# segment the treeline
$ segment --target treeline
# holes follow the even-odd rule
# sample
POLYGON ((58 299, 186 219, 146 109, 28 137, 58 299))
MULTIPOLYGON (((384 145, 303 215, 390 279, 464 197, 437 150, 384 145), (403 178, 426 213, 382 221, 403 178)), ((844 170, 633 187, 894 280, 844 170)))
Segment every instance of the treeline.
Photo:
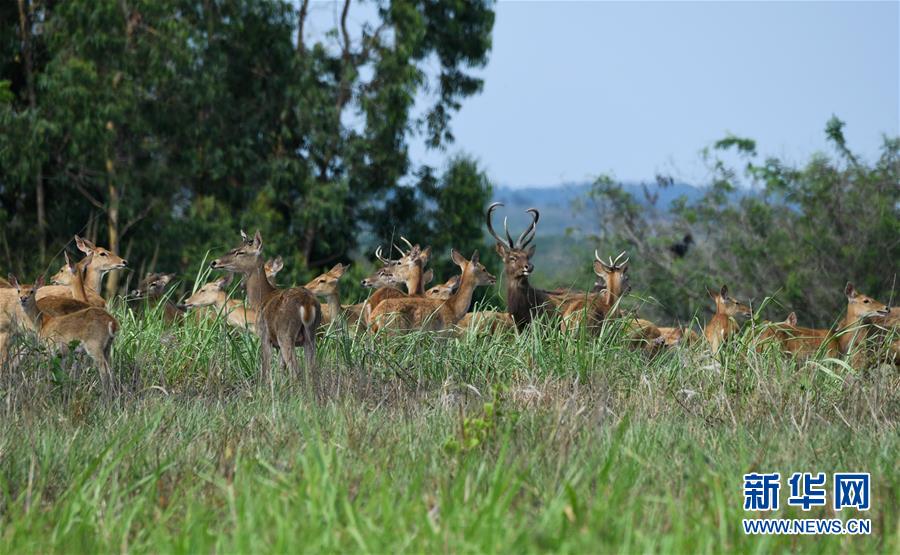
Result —
POLYGON ((774 297, 764 316, 780 321, 794 309, 804 325, 830 326, 846 306, 842 291, 847 281, 852 281, 859 290, 886 303, 898 304, 900 260, 900 137, 884 137, 879 158, 868 163, 847 146, 843 132, 844 123, 832 117, 824 131, 835 152, 831 155, 819 154, 800 167, 777 158, 760 159, 754 140, 731 136, 718 142, 704 153, 713 177, 702 198, 691 201, 683 198, 666 207, 657 204, 659 189, 671 186, 671 178, 659 177, 656 183, 645 186, 642 203, 608 176, 600 177, 578 209, 596 214, 601 230, 593 239, 603 252, 617 253, 627 248, 632 260, 632 280, 637 294, 648 299, 643 311, 661 319, 679 319, 687 324, 694 315, 704 317, 713 307, 704 287, 717 288, 725 282, 736 297, 753 301, 757 307, 768 295, 774 297), (736 168, 726 161, 726 152, 738 157, 744 167, 736 168))
MULTIPOLYGON (((442 170, 412 164, 408 152, 412 140, 440 149, 452 142, 450 119, 465 98, 479 92, 483 82, 470 72, 488 61, 494 15, 490 1, 377 0, 362 8, 348 0, 341 1, 332 29, 310 34, 311 1, 266 0, 19 0, 0 3, 0 267, 28 275, 60 265, 59 252, 78 232, 128 257, 135 269, 192 272, 209 249, 232 244, 239 228, 261 229, 272 252, 285 256, 287 280, 300 281, 318 268, 349 259, 367 236, 371 243, 404 233, 433 245, 440 256, 452 244, 465 252, 481 243, 481 213, 491 194, 488 182, 474 160, 458 156, 442 170)), ((108 290, 121 286, 113 275, 108 290)))

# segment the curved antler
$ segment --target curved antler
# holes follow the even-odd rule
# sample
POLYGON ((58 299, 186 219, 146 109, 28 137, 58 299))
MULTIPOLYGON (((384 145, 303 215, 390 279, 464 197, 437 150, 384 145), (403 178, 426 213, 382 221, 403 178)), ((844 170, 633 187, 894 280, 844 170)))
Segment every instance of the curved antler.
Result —
POLYGON ((501 202, 493 202, 489 207, 486 214, 486 222, 489 233, 500 243, 506 245, 509 249, 513 248, 513 244, 511 240, 507 241, 501 238, 496 232, 493 227, 492 222, 492 213, 497 207, 504 206, 501 202))
POLYGON ((532 215, 532 221, 528 228, 520 235, 516 242, 517 248, 523 248, 529 244, 534 238, 536 231, 536 225, 539 221, 540 215, 539 211, 533 207, 525 210, 532 215))
POLYGON ((376 250, 375 253, 376 258, 385 265, 389 265, 392 261, 383 257, 382 252, 382 246, 379 245, 376 250))

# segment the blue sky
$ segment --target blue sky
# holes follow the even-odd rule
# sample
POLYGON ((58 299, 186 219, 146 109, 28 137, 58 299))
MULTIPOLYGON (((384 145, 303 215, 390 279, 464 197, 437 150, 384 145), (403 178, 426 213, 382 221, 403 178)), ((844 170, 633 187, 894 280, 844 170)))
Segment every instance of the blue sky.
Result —
MULTIPOLYGON (((516 186, 547 185, 585 181, 604 171, 624 180, 651 179, 656 172, 668 173, 689 182, 702 183, 707 176, 698 151, 728 132, 757 139, 760 153, 777 155, 799 163, 816 151, 828 150, 822 134, 826 120, 834 113, 847 122, 846 133, 851 147, 870 159, 876 157, 882 134, 900 134, 900 2, 733 2, 502 2, 498 5, 491 63, 481 72, 486 81, 483 93, 467 100, 452 122, 457 141, 448 152, 464 151, 478 157, 496 184, 516 186)), ((439 165, 447 153, 428 152, 418 143, 412 148, 413 159, 439 165)))

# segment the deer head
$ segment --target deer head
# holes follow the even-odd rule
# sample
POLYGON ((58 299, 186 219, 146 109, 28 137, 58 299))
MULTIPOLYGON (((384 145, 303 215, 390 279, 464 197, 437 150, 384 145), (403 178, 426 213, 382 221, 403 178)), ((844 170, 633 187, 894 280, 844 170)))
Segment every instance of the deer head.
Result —
POLYGON ((184 309, 215 305, 224 300, 227 293, 227 288, 230 284, 233 278, 233 273, 208 283, 204 285, 180 305, 184 309))
POLYGON ((479 260, 479 254, 477 250, 473 253, 472 258, 468 260, 453 248, 451 251, 451 260, 461 269, 460 284, 469 280, 476 286, 492 285, 496 283, 496 277, 489 273, 479 260))
POLYGON ((248 241, 245 233, 241 232, 242 236, 241 243, 235 248, 230 250, 223 256, 212 261, 210 265, 213 269, 218 269, 245 274, 249 274, 259 267, 263 244, 261 233, 257 230, 253 239, 248 241))
POLYGON ((444 283, 435 286, 427 290, 425 294, 426 297, 444 300, 448 299, 457 289, 459 286, 460 280, 460 276, 453 276, 444 283))
POLYGON ((510 234, 506 219, 504 219, 504 230, 506 238, 501 238, 494 229, 492 223, 492 213, 503 203, 495 202, 488 209, 486 215, 487 228, 496 241, 496 251, 504 263, 504 272, 510 281, 526 280, 534 270, 530 260, 535 251, 535 246, 531 244, 534 238, 536 228, 540 215, 538 210, 530 207, 527 211, 532 217, 532 222, 514 242, 510 234))
POLYGON ((887 316, 890 312, 890 308, 876 300, 857 291, 852 283, 848 282, 845 288, 845 292, 848 302, 848 308, 847 312, 848 318, 852 321, 857 321, 878 316, 887 316))
POLYGON ((138 287, 130 292, 130 296, 134 298, 149 298, 153 299, 158 298, 164 295, 166 288, 172 281, 175 277, 175 274, 157 273, 147 273, 144 279, 139 283, 138 287))
POLYGON ((629 258, 621 259, 627 253, 623 251, 613 261, 612 257, 608 257, 608 261, 603 261, 599 255, 598 251, 595 249, 595 259, 593 263, 593 268, 595 273, 598 278, 595 282, 595 289, 604 289, 606 290, 611 302, 628 293, 631 289, 630 280, 627 274, 629 258))
POLYGON ((338 263, 327 272, 320 275, 305 285, 306 289, 315 294, 325 296, 337 294, 339 281, 350 266, 338 263))
POLYGON ((94 254, 94 257, 90 267, 95 270, 100 272, 101 274, 112 270, 121 269, 127 267, 127 260, 124 259, 104 248, 95 246, 92 242, 75 234, 75 242, 78 249, 86 255, 94 254))
POLYGON ((14 274, 8 274, 8 280, 12 287, 16 289, 18 298, 20 303, 23 308, 27 308, 35 306, 36 300, 35 296, 38 289, 44 286, 45 280, 44 276, 42 275, 37 279, 33 285, 20 284, 14 274))
POLYGON ((713 291, 707 288, 707 292, 716 303, 716 314, 724 314, 731 318, 739 315, 744 316, 752 316, 752 312, 749 306, 744 303, 734 299, 728 295, 728 289, 726 285, 723 285, 719 291, 713 291))

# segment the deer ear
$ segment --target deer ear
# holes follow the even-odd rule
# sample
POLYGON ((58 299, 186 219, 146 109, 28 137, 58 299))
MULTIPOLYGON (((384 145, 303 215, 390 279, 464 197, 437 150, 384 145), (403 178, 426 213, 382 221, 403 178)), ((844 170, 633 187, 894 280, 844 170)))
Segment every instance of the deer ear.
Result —
POLYGON ((423 262, 424 263, 428 262, 430 260, 431 250, 431 246, 429 246, 422 250, 419 256, 419 257, 423 262))
POLYGON ((855 298, 857 294, 857 293, 854 286, 851 282, 847 282, 846 286, 845 287, 844 292, 848 299, 849 298, 855 298))
POLYGON ((341 262, 332 267, 329 273, 334 273, 339 277, 343 276, 349 266, 344 266, 341 262))
POLYGON ((434 273, 433 269, 429 269, 423 274, 422 278, 423 284, 427 284, 431 282, 434 278, 434 273))
POLYGON ((44 286, 45 284, 45 275, 40 275, 35 282, 34 286, 34 290, 36 290, 44 286))
POLYGON ((495 249, 499 256, 503 258, 507 257, 508 251, 508 247, 502 243, 501 242, 497 242, 495 248, 495 249))
POLYGON ((92 242, 77 235, 75 235, 75 240, 77 248, 82 252, 88 254, 92 252, 96 247, 92 242))
POLYGON ((470 260, 472 261, 470 262, 477 264, 479 261, 479 253, 477 249, 476 249, 473 254, 470 260))
POLYGON ((450 278, 448 281, 449 286, 454 289, 458 287, 460 280, 460 276, 457 275, 450 278))
POLYGON ((728 290, 727 285, 725 285, 723 284, 720 290, 720 294, 723 298, 727 298, 728 294, 728 290))
POLYGON ((254 237, 252 245, 255 250, 260 251, 262 248, 263 243, 261 235, 261 232, 257 229, 254 237))
POLYGON ((609 270, 603 262, 598 260, 594 260, 593 265, 594 273, 599 277, 606 278, 609 272, 609 270))
POLYGON ((71 268, 72 264, 69 256, 67 251, 63 251, 64 253, 64 258, 66 266, 66 267, 71 268))
POLYGON ((457 266, 464 267, 467 261, 465 259, 459 252, 454 249, 451 249, 451 259, 457 266))
POLYGON ((8 276, 8 280, 9 282, 14 288, 19 289, 19 284, 17 279, 16 276, 9 272, 8 276))
POLYGON ((249 237, 243 229, 240 230, 241 239, 246 243, 250 243, 251 241, 249 237))
POLYGON ((798 322, 796 313, 795 312, 791 312, 787 317, 786 319, 786 323, 791 326, 797 326, 797 322, 798 322))

